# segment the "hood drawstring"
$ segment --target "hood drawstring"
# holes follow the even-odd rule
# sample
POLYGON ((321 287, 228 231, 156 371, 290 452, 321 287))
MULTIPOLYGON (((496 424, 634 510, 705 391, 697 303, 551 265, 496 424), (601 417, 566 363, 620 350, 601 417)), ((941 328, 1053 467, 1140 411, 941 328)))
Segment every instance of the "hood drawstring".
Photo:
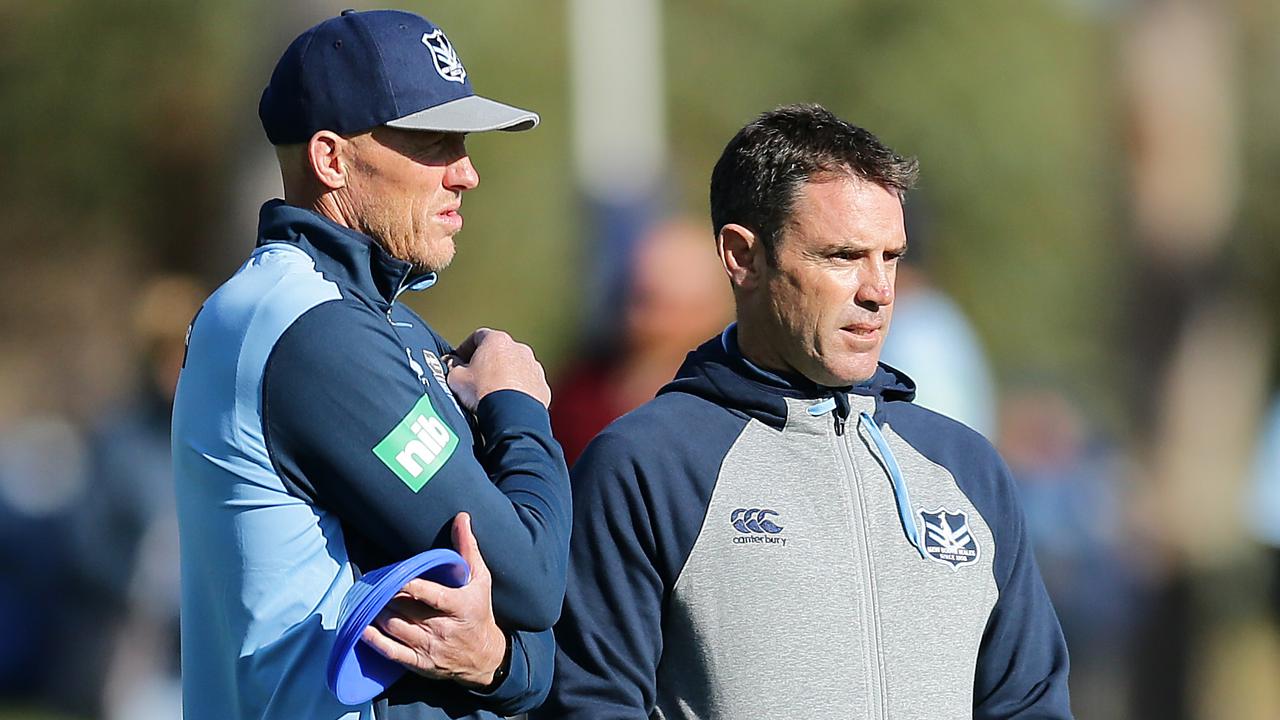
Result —
MULTIPOLYGON (((923 559, 925 554, 922 540, 911 510, 911 505, 907 485, 900 468, 887 442, 872 415, 862 411, 859 415, 859 427, 864 428, 877 450, 891 481, 900 522, 906 537, 923 559)), ((807 413, 816 418, 831 411, 835 421, 835 431, 838 436, 843 434, 847 418, 850 412, 850 404, 846 393, 837 391, 830 397, 808 408, 807 413)))
POLYGON ((899 517, 905 535, 922 558, 926 557, 922 542, 911 508, 907 485, 900 468, 874 418, 868 412, 861 412, 859 418, 859 427, 864 428, 879 452, 882 461, 891 479, 899 517))
POLYGON ((815 418, 830 412, 833 416, 836 435, 842 437, 851 406, 846 395, 839 391, 834 391, 832 396, 808 408, 807 412, 815 418))

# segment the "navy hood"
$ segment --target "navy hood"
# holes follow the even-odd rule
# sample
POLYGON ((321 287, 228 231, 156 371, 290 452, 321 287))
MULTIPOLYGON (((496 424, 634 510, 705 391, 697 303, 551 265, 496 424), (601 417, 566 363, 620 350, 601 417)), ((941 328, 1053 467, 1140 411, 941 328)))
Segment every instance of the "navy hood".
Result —
POLYGON ((731 324, 724 332, 702 344, 687 356, 673 381, 661 389, 658 394, 680 392, 702 398, 741 415, 780 429, 785 425, 787 412, 785 398, 818 400, 848 393, 876 397, 878 415, 883 402, 909 402, 915 398, 915 384, 905 373, 880 362, 875 373, 868 381, 849 387, 837 388, 822 386, 798 374, 767 371, 753 364, 742 355, 738 347, 736 324, 731 324))

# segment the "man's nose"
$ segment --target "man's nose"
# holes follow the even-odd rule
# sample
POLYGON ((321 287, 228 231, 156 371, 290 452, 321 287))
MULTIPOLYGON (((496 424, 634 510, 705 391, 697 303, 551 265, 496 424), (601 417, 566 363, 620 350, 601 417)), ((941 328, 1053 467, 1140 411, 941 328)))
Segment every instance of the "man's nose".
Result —
POLYGON ((445 186, 452 190, 463 191, 473 189, 478 185, 479 179, 478 174, 468 155, 463 155, 448 165, 444 181, 445 186))
POLYGON ((862 304, 873 304, 877 306, 882 306, 892 304, 894 297, 894 287, 893 276, 889 267, 885 262, 877 260, 872 262, 862 275, 856 299, 862 304))

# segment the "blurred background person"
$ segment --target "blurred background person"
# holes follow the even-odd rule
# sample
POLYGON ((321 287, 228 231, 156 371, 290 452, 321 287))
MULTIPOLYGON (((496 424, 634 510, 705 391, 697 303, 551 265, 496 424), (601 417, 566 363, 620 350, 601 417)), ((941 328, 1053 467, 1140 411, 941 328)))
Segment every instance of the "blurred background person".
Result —
POLYGON ((1250 523, 1250 528, 1264 555, 1263 566, 1268 588, 1267 603, 1272 625, 1276 629, 1280 629, 1280 394, 1272 401, 1258 437, 1252 473, 1252 486, 1244 512, 1250 523))
POLYGON ((15 701, 89 716, 97 712, 105 643, 103 634, 95 629, 83 637, 78 632, 89 593, 80 575, 73 536, 77 511, 84 505, 87 484, 87 448, 81 431, 64 416, 39 414, 0 425, 0 629, 0 694, 15 701), (62 660, 74 646, 78 655, 62 674, 62 660))
POLYGON ((982 341, 962 308, 934 282, 930 251, 935 241, 930 235, 935 228, 927 222, 927 197, 911 198, 904 208, 907 224, 908 252, 899 265, 891 331, 887 337, 881 359, 884 363, 904 371, 916 384, 916 403, 959 421, 992 440, 997 436, 997 399, 994 379, 982 341))
POLYGON ((571 465, 592 438, 610 422, 654 397, 658 389, 671 380, 688 352, 724 328, 732 317, 732 299, 727 281, 715 255, 714 241, 705 225, 677 217, 657 224, 636 242, 623 295, 625 299, 617 316, 612 347, 603 353, 589 346, 582 348, 583 359, 570 366, 553 386, 551 413, 553 429, 571 465))
MULTIPOLYGON (((90 475, 74 528, 79 566, 90 591, 81 598, 83 610, 75 616, 83 626, 80 637, 103 636, 104 652, 92 674, 101 678, 101 716, 108 718, 173 718, 181 716, 178 632, 178 542, 170 450, 170 417, 178 375, 184 359, 186 331, 207 292, 193 277, 171 274, 154 276, 140 287, 132 312, 133 340, 141 359, 134 395, 122 397, 96 420, 90 432, 90 475)), ((84 656, 83 649, 73 645, 64 663, 84 656)))
POLYGON ((1047 381, 1010 387, 1001 403, 999 447, 1017 481, 1036 555, 1070 648, 1072 681, 1082 689, 1073 693, 1073 710, 1080 718, 1125 717, 1128 712, 1128 669, 1134 649, 1133 621, 1140 612, 1141 575, 1134 547, 1134 537, 1127 516, 1129 506, 1127 465, 1112 440, 1106 438, 1079 407, 1047 381))

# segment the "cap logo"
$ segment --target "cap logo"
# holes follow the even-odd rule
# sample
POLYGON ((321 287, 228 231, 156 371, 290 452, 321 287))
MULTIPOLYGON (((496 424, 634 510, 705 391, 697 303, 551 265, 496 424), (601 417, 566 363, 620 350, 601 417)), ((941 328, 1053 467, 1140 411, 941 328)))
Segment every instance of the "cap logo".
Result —
POLYGON ((464 83, 467 75, 459 57, 441 29, 437 29, 432 32, 423 34, 421 42, 430 50, 435 68, 440 76, 447 81, 459 83, 464 83))

